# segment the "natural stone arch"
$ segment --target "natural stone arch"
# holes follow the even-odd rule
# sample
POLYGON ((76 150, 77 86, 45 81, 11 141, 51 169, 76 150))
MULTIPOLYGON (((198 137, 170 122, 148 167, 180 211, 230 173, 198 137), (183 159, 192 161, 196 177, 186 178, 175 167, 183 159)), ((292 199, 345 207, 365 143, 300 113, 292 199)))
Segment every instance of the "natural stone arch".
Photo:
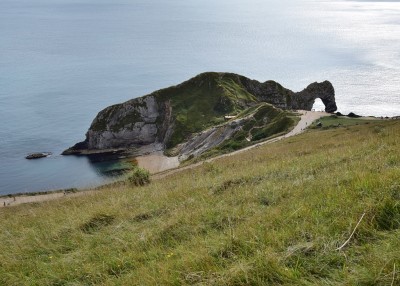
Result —
POLYGON ((328 81, 325 81, 321 83, 316 82, 311 84, 301 92, 294 93, 292 99, 292 108, 295 109, 311 110, 314 104, 316 98, 320 98, 325 106, 325 111, 331 113, 336 112, 337 108, 335 100, 335 92, 332 84, 328 81))

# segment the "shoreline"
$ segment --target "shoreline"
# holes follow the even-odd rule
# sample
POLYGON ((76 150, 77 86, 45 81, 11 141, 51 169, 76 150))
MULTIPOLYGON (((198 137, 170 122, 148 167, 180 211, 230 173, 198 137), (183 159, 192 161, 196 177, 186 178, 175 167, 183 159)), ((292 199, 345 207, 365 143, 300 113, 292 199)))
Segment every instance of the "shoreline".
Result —
MULTIPOLYGON (((176 173, 199 166, 204 163, 213 161, 225 157, 230 156, 267 144, 273 143, 283 139, 291 137, 305 132, 312 123, 322 117, 333 115, 322 111, 310 111, 298 110, 297 112, 301 113, 300 119, 298 123, 292 130, 287 133, 233 152, 221 155, 188 165, 179 167, 179 161, 177 157, 168 157, 164 155, 160 151, 156 151, 150 154, 133 158, 138 161, 138 166, 149 170, 153 179, 157 180, 176 173)), ((75 197, 92 193, 115 184, 121 183, 119 180, 89 189, 82 189, 76 188, 53 190, 40 192, 8 194, 0 196, 0 208, 5 207, 9 207, 27 203, 41 202, 70 197, 75 197)), ((372 120, 399 120, 400 116, 384 118, 369 116, 363 116, 359 119, 372 120)))
POLYGON ((73 193, 65 193, 60 191, 56 191, 42 194, 41 193, 30 195, 29 193, 5 198, 6 197, 0 197, 0 208, 10 207, 22 204, 31 203, 37 203, 54 200, 66 197, 76 197, 82 195, 91 193, 96 191, 94 190, 83 190, 73 193))

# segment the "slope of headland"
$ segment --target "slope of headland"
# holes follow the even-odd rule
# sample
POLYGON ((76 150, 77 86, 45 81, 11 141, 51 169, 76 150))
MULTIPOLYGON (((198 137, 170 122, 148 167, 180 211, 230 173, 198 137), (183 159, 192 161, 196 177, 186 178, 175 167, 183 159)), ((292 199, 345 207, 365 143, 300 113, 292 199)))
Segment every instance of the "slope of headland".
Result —
POLYGON ((400 214, 400 159, 400 120, 366 120, 329 117, 320 119, 323 127, 312 125, 306 132, 215 160, 153 181, 147 186, 135 187, 123 183, 77 197, 66 195, 62 199, 0 209, 3 230, 0 234, 0 284, 9 285, 274 285, 398 285, 400 281, 398 266, 400 262, 399 246, 400 214))
POLYGON ((273 81, 259 82, 236 74, 208 72, 199 75, 179 85, 160 90, 145 96, 133 99, 124 103, 114 105, 106 108, 99 113, 93 121, 86 135, 86 139, 65 151, 63 155, 76 154, 121 153, 121 156, 138 156, 156 152, 161 152, 169 156, 178 156, 180 161, 200 156, 206 153, 226 153, 245 147, 274 136, 285 133, 292 129, 298 120, 292 110, 302 109, 307 110, 311 109, 316 98, 321 98, 325 105, 328 113, 336 110, 336 106, 334 88, 330 82, 316 83, 311 84, 301 92, 295 93, 273 81))

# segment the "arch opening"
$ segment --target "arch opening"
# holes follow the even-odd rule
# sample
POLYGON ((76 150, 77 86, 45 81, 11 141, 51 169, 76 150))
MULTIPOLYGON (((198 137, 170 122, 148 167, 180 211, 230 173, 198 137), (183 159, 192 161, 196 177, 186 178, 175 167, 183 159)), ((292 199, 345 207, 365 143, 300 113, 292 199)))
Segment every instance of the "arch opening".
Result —
POLYGON ((311 110, 314 111, 325 111, 326 106, 325 105, 320 98, 316 98, 313 105, 311 110))

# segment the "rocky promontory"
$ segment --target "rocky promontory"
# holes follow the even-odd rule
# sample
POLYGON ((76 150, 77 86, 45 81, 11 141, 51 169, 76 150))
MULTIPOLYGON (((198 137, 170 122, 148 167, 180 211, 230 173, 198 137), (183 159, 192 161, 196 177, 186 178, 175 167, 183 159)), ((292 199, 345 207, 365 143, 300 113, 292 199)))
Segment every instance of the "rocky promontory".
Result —
POLYGON ((295 117, 291 110, 311 110, 316 98, 320 98, 325 105, 325 111, 330 112, 336 111, 335 94, 332 84, 327 81, 320 83, 312 83, 301 92, 294 92, 283 87, 275 81, 267 81, 263 83, 233 73, 218 73, 211 72, 201 74, 179 85, 156 91, 148 95, 130 100, 124 103, 113 105, 102 110, 93 121, 86 135, 86 139, 63 152, 64 155, 75 154, 86 154, 108 152, 116 150, 124 150, 136 155, 140 155, 157 150, 166 152, 171 155, 180 155, 183 159, 192 156, 197 156, 214 148, 226 148, 234 150, 286 131, 295 124, 295 117))

